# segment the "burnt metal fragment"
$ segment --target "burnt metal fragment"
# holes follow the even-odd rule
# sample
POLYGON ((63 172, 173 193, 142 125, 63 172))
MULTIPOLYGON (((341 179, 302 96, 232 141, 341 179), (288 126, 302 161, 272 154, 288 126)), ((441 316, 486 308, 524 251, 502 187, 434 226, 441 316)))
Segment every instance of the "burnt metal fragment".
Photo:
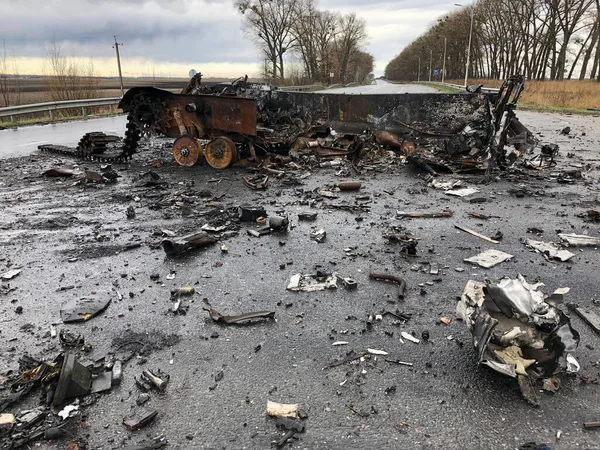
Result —
POLYGON ((206 301, 203 309, 208 312, 212 320, 216 322, 221 322, 227 324, 237 324, 241 322, 245 322, 254 319, 260 318, 273 319, 275 314, 275 311, 261 311, 248 313, 237 315, 229 316, 225 316, 221 314, 216 310, 206 301))
POLYGON ((370 279, 375 280, 391 282, 397 284, 397 291, 398 289, 397 295, 399 300, 404 300, 404 296, 406 287, 406 283, 405 280, 399 277, 387 274, 375 273, 370 273, 369 276, 370 279))

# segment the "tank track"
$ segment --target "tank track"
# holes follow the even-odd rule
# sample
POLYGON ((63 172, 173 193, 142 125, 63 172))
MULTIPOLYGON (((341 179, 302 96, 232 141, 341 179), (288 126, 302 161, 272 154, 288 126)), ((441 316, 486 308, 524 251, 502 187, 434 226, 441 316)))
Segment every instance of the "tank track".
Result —
POLYGON ((137 149, 141 134, 139 129, 132 119, 130 114, 127 119, 126 131, 124 136, 120 154, 113 156, 103 154, 107 149, 107 145, 119 141, 118 137, 107 135, 102 132, 96 132, 86 133, 80 140, 76 148, 61 145, 47 144, 38 146, 38 149, 43 152, 68 156, 93 161, 97 161, 107 163, 123 163, 130 160, 137 149))

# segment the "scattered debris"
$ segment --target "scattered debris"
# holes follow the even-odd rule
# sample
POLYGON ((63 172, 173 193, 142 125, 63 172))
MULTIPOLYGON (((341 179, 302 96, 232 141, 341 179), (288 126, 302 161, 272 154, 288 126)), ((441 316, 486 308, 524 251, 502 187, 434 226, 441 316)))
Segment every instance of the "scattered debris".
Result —
POLYGON ((520 274, 516 279, 504 278, 497 284, 485 283, 469 280, 456 309, 457 315, 465 321, 473 337, 473 343, 478 355, 478 362, 502 374, 518 379, 522 394, 532 405, 538 405, 540 401, 531 379, 552 377, 556 372, 567 369, 568 357, 579 345, 579 333, 572 328, 568 317, 552 303, 546 302, 544 294, 538 290, 543 284, 530 285, 520 274))
POLYGON ((111 297, 105 299, 97 298, 89 298, 75 299, 70 301, 61 308, 60 312, 61 318, 64 323, 77 322, 83 322, 88 320, 104 311, 108 307, 111 302, 111 297))
POLYGON ((69 177, 74 176, 75 172, 74 170, 61 167, 54 167, 42 173, 43 176, 50 177, 69 177))
POLYGON ((585 422, 583 423, 583 427, 586 429, 600 429, 600 421, 595 421, 593 422, 585 422))
POLYGON ((8 281, 14 278, 20 274, 21 273, 21 269, 14 269, 9 271, 8 271, 3 274, 2 273, 1 279, 4 281, 8 281))
POLYGON ((226 316, 222 316, 219 312, 212 308, 208 302, 205 302, 203 309, 208 312, 212 320, 217 322, 221 322, 227 324, 235 324, 246 321, 259 318, 274 319, 275 311, 263 311, 241 314, 242 315, 226 316))
POLYGON ((153 450, 161 448, 169 444, 168 443, 166 436, 162 435, 153 439, 141 442, 137 444, 129 445, 120 450, 153 450))
POLYGON ((594 222, 596 223, 600 222, 600 211, 596 210, 588 210, 583 213, 577 215, 580 217, 582 217, 586 220, 590 222, 594 222))
POLYGON ((446 190, 444 193, 447 195, 455 196, 460 197, 465 197, 473 194, 479 192, 479 190, 474 188, 462 188, 458 189, 454 189, 446 190))
POLYGON ((409 212, 397 211, 396 214, 397 217, 423 218, 448 218, 453 216, 453 212, 448 210, 446 211, 429 213, 427 212, 409 212))
POLYGON ((500 263, 512 259, 513 255, 494 249, 490 249, 472 257, 464 259, 465 262, 469 262, 480 266, 486 268, 490 268, 500 263))
POLYGON ((263 217, 267 217, 266 210, 262 207, 258 206, 246 205, 240 205, 238 208, 238 216, 240 221, 255 222, 259 218, 263 217))
POLYGON ((594 312, 588 309, 579 307, 572 304, 568 304, 569 308, 574 311, 578 315, 595 331, 600 334, 600 317, 594 312))
POLYGON ((407 340, 416 344, 420 343, 420 341, 419 339, 404 331, 403 331, 400 333, 402 337, 403 338, 407 340))
POLYGON ((148 369, 143 371, 142 372, 139 378, 135 379, 136 384, 142 391, 146 392, 153 388, 159 391, 159 392, 163 392, 166 388, 170 379, 170 376, 159 371, 152 372, 152 371, 148 369))
POLYGON ((292 291, 296 291, 311 292, 337 288, 337 283, 338 277, 336 273, 328 274, 318 272, 317 274, 304 274, 306 275, 298 274, 292 275, 286 289, 292 291))
POLYGON ((563 261, 567 261, 575 255, 567 250, 559 249, 556 245, 552 243, 548 243, 540 241, 532 240, 528 239, 526 242, 527 246, 540 252, 548 258, 563 261))
POLYGON ((460 226, 455 224, 454 226, 458 229, 472 235, 489 242, 492 243, 497 244, 500 242, 497 240, 495 240, 481 234, 475 231, 465 227, 460 226))
POLYGON ((299 213, 298 214, 298 220, 303 221, 313 221, 317 219, 317 212, 301 212, 299 213))
POLYGON ((373 355, 388 356, 389 354, 388 352, 381 350, 376 349, 372 349, 368 348, 367 351, 368 353, 373 355))
POLYGON ((361 189, 362 183, 360 182, 348 181, 344 181, 346 182, 339 182, 338 184, 338 188, 342 191, 356 191, 361 189))
POLYGON ((399 277, 387 274, 375 273, 370 273, 369 276, 370 279, 375 280, 391 282, 397 284, 398 288, 397 296, 399 300, 403 300, 405 292, 406 287, 406 283, 404 279, 399 277))
POLYGON ((131 431, 135 431, 140 429, 152 422, 158 414, 157 410, 151 408, 141 407, 137 407, 132 414, 128 416, 123 419, 123 423, 127 429, 131 431))
POLYGON ((586 235, 559 233, 559 237, 563 240, 567 242, 569 246, 600 246, 600 237, 593 237, 586 235))
POLYGON ((268 400, 267 402, 266 415, 274 417, 281 417, 293 419, 298 419, 299 415, 298 411, 299 405, 297 404, 284 404, 275 402, 268 400))
POLYGON ((269 176, 263 176, 259 174, 252 177, 243 176, 243 180, 244 184, 252 189, 257 190, 263 190, 267 188, 268 184, 269 176))
POLYGON ((203 231, 201 231, 179 238, 166 238, 161 241, 161 243, 166 254, 170 256, 178 255, 194 248, 199 248, 209 246, 217 242, 215 238, 203 231))
POLYGON ((316 231, 312 231, 310 234, 310 238, 315 241, 319 243, 323 243, 325 240, 326 236, 326 232, 323 228, 320 229, 316 231))

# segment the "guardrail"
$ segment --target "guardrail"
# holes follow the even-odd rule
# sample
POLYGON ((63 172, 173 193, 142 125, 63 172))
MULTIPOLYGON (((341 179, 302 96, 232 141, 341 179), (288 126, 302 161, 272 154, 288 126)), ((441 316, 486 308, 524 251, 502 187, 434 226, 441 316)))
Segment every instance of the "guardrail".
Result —
MULTIPOLYGON (((465 86, 456 84, 448 83, 437 82, 431 81, 433 82, 425 82, 428 84, 434 84, 448 87, 460 90, 466 90, 465 86)), ((493 88, 481 87, 481 92, 488 93, 495 93, 499 91, 499 89, 497 88, 493 88)))
POLYGON ((111 113, 113 112, 113 106, 119 103, 122 97, 115 97, 113 98, 106 98, 88 99, 30 104, 15 106, 0 108, 0 117, 10 117, 10 122, 15 122, 18 115, 29 114, 44 112, 48 112, 51 120, 54 120, 54 114, 57 110, 73 108, 81 108, 82 117, 87 117, 87 108, 102 106, 108 106, 111 113))
POLYGON ((279 87, 280 90, 287 91, 299 91, 308 90, 323 89, 324 87, 323 85, 319 84, 313 84, 315 85, 294 86, 285 86, 279 87))

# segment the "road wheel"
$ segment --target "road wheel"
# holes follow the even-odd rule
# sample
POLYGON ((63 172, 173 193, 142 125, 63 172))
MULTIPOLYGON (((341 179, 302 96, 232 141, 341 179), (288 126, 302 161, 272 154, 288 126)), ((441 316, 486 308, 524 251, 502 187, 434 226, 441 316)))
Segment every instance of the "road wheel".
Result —
POLYGON ((206 145, 205 152, 205 158, 210 166, 217 169, 223 169, 229 167, 233 162, 237 160, 237 151, 235 143, 229 138, 225 136, 221 136, 211 141, 206 145))
POLYGON ((198 140, 188 135, 183 135, 176 139, 172 148, 174 158, 180 166, 193 166, 199 163, 202 158, 202 146, 198 140))

